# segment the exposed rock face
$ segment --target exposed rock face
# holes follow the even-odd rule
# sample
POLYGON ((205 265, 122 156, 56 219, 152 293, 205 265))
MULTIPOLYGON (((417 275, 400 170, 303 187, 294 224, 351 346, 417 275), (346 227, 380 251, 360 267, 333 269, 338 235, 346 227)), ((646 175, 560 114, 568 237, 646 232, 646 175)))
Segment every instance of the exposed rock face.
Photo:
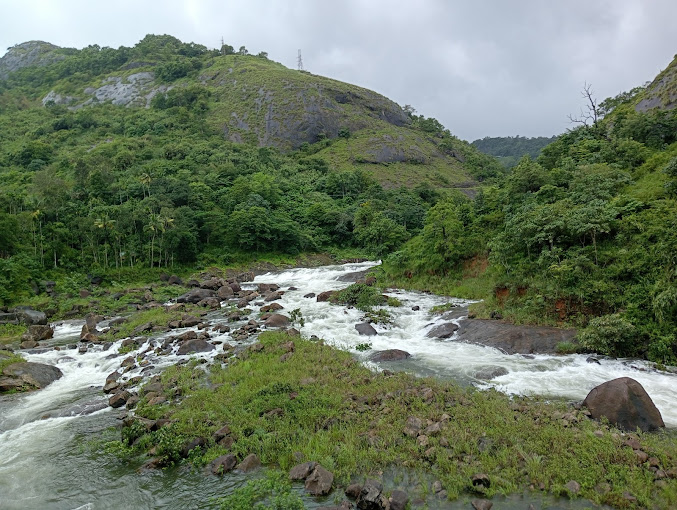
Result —
POLYGON ((5 55, 0 60, 0 79, 6 79, 9 74, 22 68, 32 66, 43 67, 64 58, 64 56, 55 53, 54 50, 60 49, 59 47, 44 41, 29 41, 17 45, 9 49, 5 55))
POLYGON ((639 427, 643 431, 652 431, 665 426, 661 414, 640 383, 631 378, 623 377, 606 382, 592 389, 583 403, 590 411, 593 419, 599 419, 603 416, 623 430, 632 431, 639 427))
POLYGON ((33 389, 40 389, 45 387, 64 375, 57 367, 33 362, 19 362, 6 366, 0 379, 0 392, 12 389, 26 388, 33 389))
POLYGON ((377 351, 373 353, 369 356, 369 360, 376 362, 393 361, 398 361, 406 359, 410 357, 410 353, 402 350, 396 349, 388 349, 390 350, 377 351))
POLYGON ((457 338, 460 341, 479 344, 497 348, 509 354, 531 354, 535 353, 550 354, 555 354, 557 344, 561 342, 572 342, 577 332, 572 329, 563 329, 551 327, 529 326, 517 326, 496 320, 467 319, 461 322, 457 338))
POLYGON ((378 334, 371 324, 367 322, 363 322, 355 325, 355 329, 357 330, 360 335, 370 336, 374 336, 378 334))

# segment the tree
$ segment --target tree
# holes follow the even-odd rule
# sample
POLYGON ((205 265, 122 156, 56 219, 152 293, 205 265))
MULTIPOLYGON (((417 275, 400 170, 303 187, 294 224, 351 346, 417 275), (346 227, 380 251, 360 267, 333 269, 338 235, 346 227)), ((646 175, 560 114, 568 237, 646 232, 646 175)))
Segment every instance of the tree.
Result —
POLYGON ((579 117, 575 117, 571 114, 568 115, 570 122, 576 124, 581 124, 588 127, 591 123, 594 127, 603 116, 603 111, 597 100, 593 95, 592 90, 592 85, 585 82, 581 94, 586 101, 585 110, 581 108, 579 117))

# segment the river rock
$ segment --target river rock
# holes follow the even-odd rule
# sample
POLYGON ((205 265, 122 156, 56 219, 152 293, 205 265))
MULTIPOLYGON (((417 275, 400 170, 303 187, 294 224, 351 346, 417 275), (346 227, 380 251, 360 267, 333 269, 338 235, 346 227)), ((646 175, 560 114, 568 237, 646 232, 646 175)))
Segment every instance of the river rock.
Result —
MULTIPOLYGON (((493 503, 491 501, 484 499, 473 499, 471 503, 472 506, 474 510, 489 510, 493 507, 493 503)), ((532 506, 529 507, 532 508, 532 506)))
POLYGON ((48 322, 46 314, 43 312, 35 310, 29 307, 25 307, 21 306, 16 308, 12 310, 16 315, 17 319, 23 322, 27 325, 46 325, 48 322))
POLYGON ((305 485, 305 490, 310 494, 314 496, 322 496, 328 494, 331 490, 333 483, 334 474, 317 464, 310 475, 306 478, 305 485))
POLYGON ((269 318, 265 320, 264 325, 270 328, 285 327, 290 324, 290 319, 284 315, 278 314, 272 314, 269 318))
POLYGON ((223 285, 218 289, 217 294, 218 298, 222 300, 231 299, 234 295, 233 289, 228 285, 223 285))
POLYGON ((273 292, 279 290, 279 286, 276 284, 259 283, 257 287, 259 293, 264 294, 262 293, 273 292))
POLYGON ((29 362, 19 362, 8 365, 4 368, 2 374, 5 380, 4 385, 8 385, 12 379, 18 383, 16 387, 27 386, 33 389, 39 389, 43 388, 62 377, 61 370, 53 366, 39 363, 29 362))
POLYGON ((210 465, 211 471, 214 474, 221 474, 226 473, 232 471, 235 467, 237 463, 236 457, 232 454, 228 454, 219 457, 213 461, 210 465))
POLYGON ((20 349, 33 349, 39 346, 38 342, 30 338, 27 338, 20 343, 20 349))
POLYGON ((311 292, 312 293, 308 293, 304 295, 304 298, 312 298, 316 297, 316 294, 311 292))
POLYGON ((293 481, 297 481, 304 480, 310 476, 314 470, 317 465, 317 462, 306 462, 295 466, 290 470, 289 475, 289 479, 293 481))
POLYGON ((371 324, 367 322, 363 322, 355 325, 355 329, 357 330, 360 335, 370 336, 374 336, 378 334, 371 324))
POLYGON ((207 298, 216 297, 216 291, 210 289, 194 288, 182 295, 177 298, 177 303, 191 303, 196 304, 202 300, 207 298))
POLYGON ((454 334, 459 328, 457 324, 449 322, 437 326, 431 329, 426 335, 429 338, 433 338, 446 339, 451 338, 454 334))
POLYGON ((184 355, 188 354, 195 353, 209 352, 215 349, 215 346, 207 342, 203 339, 193 339, 185 342, 180 346, 177 352, 178 355, 184 355))
POLYGON ((265 297, 264 300, 265 302, 269 302, 281 299, 284 293, 283 291, 275 291, 277 292, 272 292, 265 297))
POLYGON ((592 389, 586 397, 583 403, 589 410, 593 418, 598 420, 603 416, 621 429, 634 432, 638 427, 643 431, 651 431, 665 427, 661 414, 641 384, 635 380, 627 377, 622 377, 604 383, 592 389))
POLYGON ((251 454, 245 457, 241 463, 237 465, 237 469, 245 473, 251 471, 260 467, 261 465, 260 459, 254 454, 251 454))
POLYGON ((322 292, 316 296, 316 301, 319 302, 326 302, 330 300, 330 298, 338 291, 332 290, 328 291, 322 292))
POLYGON ((115 408, 123 407, 131 396, 130 392, 126 390, 119 392, 109 398, 109 406, 115 408))
POLYGON ((260 311, 263 312, 272 312, 280 310, 284 308, 283 306, 278 303, 271 303, 271 304, 261 307, 260 311))
POLYGON ((518 326, 495 320, 468 319, 461 322, 457 335, 458 340, 497 348, 508 354, 532 354, 536 353, 551 354, 556 354, 556 345, 561 342, 573 342, 577 330, 537 326, 518 326))
POLYGON ((28 334, 33 340, 38 342, 44 340, 53 338, 54 332, 54 328, 49 325, 30 325, 28 328, 28 334))
POLYGON ((369 360, 375 362, 394 361, 398 361, 406 359, 412 356, 411 354, 405 351, 397 349, 388 349, 390 350, 377 351, 373 353, 369 356, 369 360))
POLYGON ((390 510, 405 510, 406 507, 409 500, 407 493, 401 490, 393 490, 391 496, 389 500, 390 504, 390 510))
POLYGON ((383 488, 382 484, 375 480, 367 479, 356 501, 358 508, 362 510, 383 510, 389 507, 389 503, 386 497, 382 494, 383 488))

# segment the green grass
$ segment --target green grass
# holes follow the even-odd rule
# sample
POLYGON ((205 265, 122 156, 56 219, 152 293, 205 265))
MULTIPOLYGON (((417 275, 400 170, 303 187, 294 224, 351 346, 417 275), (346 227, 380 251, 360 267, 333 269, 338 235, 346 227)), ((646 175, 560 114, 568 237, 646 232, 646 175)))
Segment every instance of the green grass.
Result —
POLYGON ((0 375, 2 375, 4 368, 14 363, 20 362, 24 362, 26 360, 21 356, 9 351, 0 350, 0 375))
MULTIPOLYGON (((353 359, 349 353, 298 338, 293 340, 297 349, 289 360, 281 362, 282 344, 291 339, 283 333, 266 333, 259 338, 265 349, 250 353, 226 367, 213 366, 209 375, 196 367, 170 368, 161 376, 164 386, 183 396, 181 400, 165 407, 139 407, 138 414, 152 418, 169 417, 174 423, 163 431, 141 434, 136 451, 163 444, 159 451, 173 459, 178 445, 187 439, 200 436, 209 439, 215 431, 228 423, 235 441, 230 451, 241 459, 254 452, 266 465, 286 471, 296 464, 295 451, 305 459, 317 461, 335 474, 337 485, 347 484, 356 477, 375 476, 388 467, 398 466, 425 473, 435 473, 453 500, 472 490, 471 475, 486 472, 492 485, 481 492, 486 496, 518 493, 540 484, 553 494, 565 494, 564 485, 571 479, 581 484, 581 497, 620 508, 634 508, 623 496, 626 491, 638 498, 635 507, 672 508, 677 504, 677 480, 668 479, 656 485, 647 465, 638 465, 632 449, 622 446, 624 438, 614 430, 590 420, 564 404, 510 398, 497 392, 463 389, 449 382, 419 378, 401 372, 393 375, 374 374, 353 359), (429 445, 423 446, 403 433, 408 416, 441 423, 441 433, 429 435, 429 445), (578 422, 574 426, 565 424, 560 416, 571 411, 578 422), (611 491, 604 495, 595 489, 602 484, 609 484, 611 491), (282 413, 267 414, 274 409, 282 409, 282 413)), ((670 434, 640 434, 639 439, 648 455, 657 456, 665 469, 677 465, 677 441, 670 434)), ((201 455, 190 455, 193 462, 208 462, 227 451, 211 442, 201 455)))
POLYGON ((0 324, 0 345, 7 345, 19 341, 21 336, 26 330, 26 326, 21 324, 0 324))

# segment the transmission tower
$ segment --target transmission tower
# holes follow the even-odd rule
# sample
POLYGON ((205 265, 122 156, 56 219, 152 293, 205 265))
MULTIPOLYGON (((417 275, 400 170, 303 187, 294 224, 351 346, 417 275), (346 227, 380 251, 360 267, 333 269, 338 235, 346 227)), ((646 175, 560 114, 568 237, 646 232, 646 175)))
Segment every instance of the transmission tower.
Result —
POLYGON ((303 71, 304 69, 303 65, 301 49, 299 49, 298 52, 297 62, 298 68, 299 71, 303 71))
POLYGON ((220 50, 223 55, 224 53, 224 46, 225 44, 224 39, 225 38, 221 37, 221 43, 220 50))

